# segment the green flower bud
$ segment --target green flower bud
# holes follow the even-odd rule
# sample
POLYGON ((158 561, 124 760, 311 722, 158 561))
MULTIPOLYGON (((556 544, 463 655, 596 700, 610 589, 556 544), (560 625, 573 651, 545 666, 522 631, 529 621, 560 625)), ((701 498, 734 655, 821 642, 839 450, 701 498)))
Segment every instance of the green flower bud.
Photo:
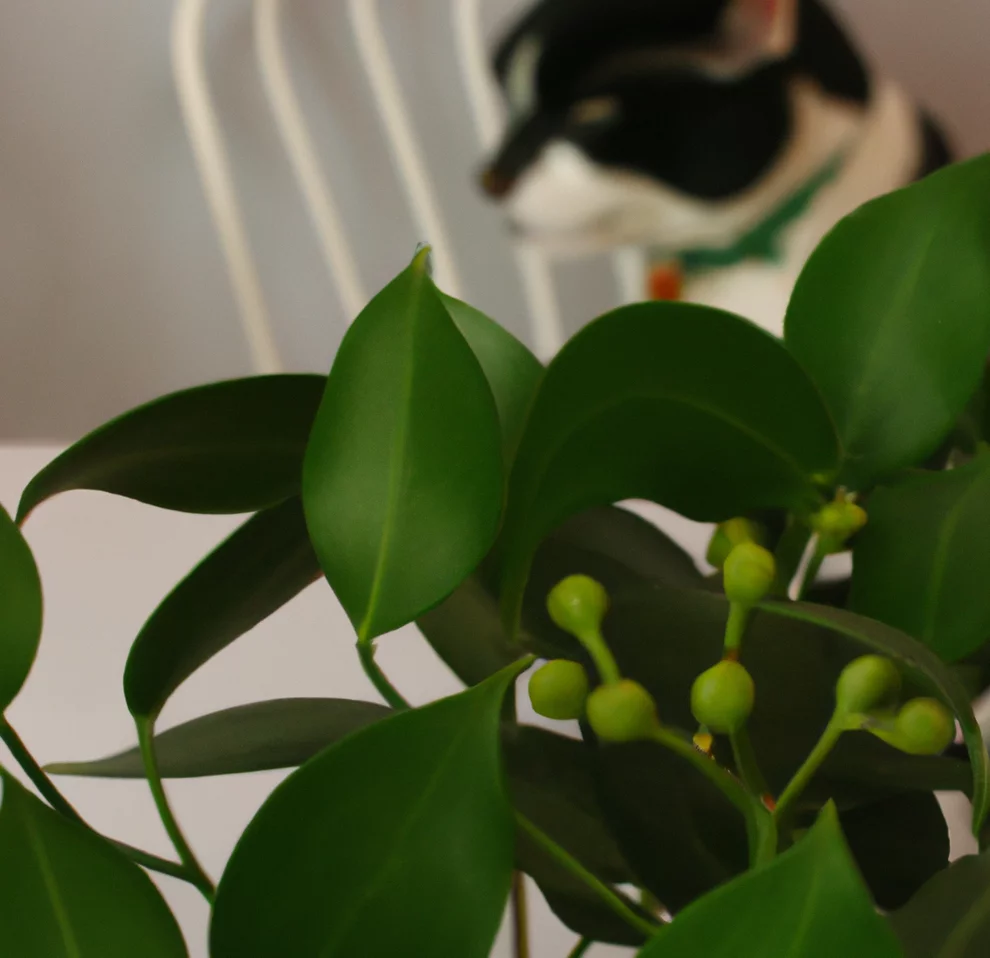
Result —
POLYGON ((627 679, 601 686, 591 692, 587 700, 587 718, 596 735, 604 741, 617 742, 627 742, 649 738, 659 724, 655 703, 648 691, 635 681, 627 679))
POLYGON ((823 550, 828 554, 842 551, 848 539, 865 526, 868 518, 864 509, 853 502, 837 501, 828 504, 811 517, 810 524, 819 537, 823 550))
POLYGON ((716 733, 726 734, 738 731, 745 723, 752 711, 755 697, 755 686, 752 678, 743 665, 733 660, 723 660, 696 677, 691 690, 691 710, 698 722, 716 733))
POLYGON ((942 703, 932 698, 916 698, 904 704, 896 716, 893 743, 903 751, 917 755, 937 755, 946 749, 955 739, 955 723, 952 715, 942 703))
POLYGON ((551 719, 562 720, 579 719, 583 713, 589 690, 589 682, 584 668, 577 663, 566 660, 553 660, 544 665, 531 675, 528 685, 529 695, 533 708, 538 714, 551 719))
POLYGON ((599 630, 609 603, 608 596, 603 586, 592 578, 584 575, 572 575, 559 582, 550 592, 547 599, 547 607, 550 617, 557 626, 572 635, 581 637, 599 630))
POLYGON ((776 565, 773 555, 763 547, 751 542, 746 542, 735 547, 726 559, 723 572, 724 591, 730 601, 746 605, 753 605, 763 599, 771 590, 776 574, 776 565))
POLYGON ((837 710, 845 714, 865 713, 894 703, 901 689, 901 675, 891 660, 880 655, 865 655, 854 660, 843 669, 836 686, 836 696, 837 710))
POLYGON ((717 568, 722 568, 729 554, 733 548, 745 542, 752 542, 761 543, 763 535, 761 527, 757 523, 742 517, 738 517, 726 521, 718 525, 711 538, 706 556, 708 563, 717 568))

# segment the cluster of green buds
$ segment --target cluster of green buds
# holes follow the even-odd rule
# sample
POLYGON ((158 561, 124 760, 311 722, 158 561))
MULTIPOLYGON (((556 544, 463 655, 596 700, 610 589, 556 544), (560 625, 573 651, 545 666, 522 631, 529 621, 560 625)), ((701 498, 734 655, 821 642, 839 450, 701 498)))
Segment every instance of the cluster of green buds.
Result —
POLYGON ((721 523, 717 526, 709 543, 706 558, 709 564, 718 569, 722 569, 729 555, 734 548, 744 543, 755 543, 762 546, 764 539, 764 530, 759 524, 745 517, 737 517, 721 523))
POLYGON ((598 582, 586 576, 575 575, 562 580, 549 593, 547 604, 549 614, 557 626, 577 638, 590 654, 602 682, 591 691, 587 673, 580 664, 566 660, 551 660, 534 672, 529 681, 529 694, 534 711, 546 717, 559 720, 586 718, 596 735, 604 741, 625 742, 648 738, 659 726, 656 705, 650 693, 637 682, 622 677, 602 634, 602 624, 609 605, 606 591, 598 582))
POLYGON ((843 551, 846 547, 848 540, 867 524, 867 514, 865 510, 840 491, 834 501, 827 504, 809 518, 811 527, 818 536, 819 550, 823 555, 832 555, 843 551))
POLYGON ((868 655, 857 658, 847 665, 840 675, 836 688, 836 713, 848 727, 865 729, 899 750, 916 755, 938 755, 951 744, 955 736, 955 724, 951 712, 938 700, 926 697, 912 698, 898 707, 901 689, 901 675, 891 660, 879 655, 868 655))

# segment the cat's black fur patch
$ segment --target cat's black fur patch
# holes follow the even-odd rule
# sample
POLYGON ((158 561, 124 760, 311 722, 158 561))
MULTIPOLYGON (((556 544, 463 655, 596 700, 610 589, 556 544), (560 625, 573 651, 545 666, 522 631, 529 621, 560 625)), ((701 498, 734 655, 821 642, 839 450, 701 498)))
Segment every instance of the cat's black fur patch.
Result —
POLYGON ((495 68, 503 84, 518 46, 526 37, 538 37, 543 46, 536 78, 536 114, 518 120, 492 165, 493 181, 508 183, 521 173, 551 137, 575 142, 594 161, 608 167, 639 173, 700 198, 721 200, 743 191, 767 172, 788 141, 792 129, 788 89, 793 77, 810 77, 833 95, 861 104, 868 100, 869 84, 864 66, 841 30, 818 0, 801 0, 798 43, 792 56, 727 81, 681 65, 628 68, 634 55, 645 50, 676 49, 712 40, 729 0, 542 0, 514 28, 499 47, 495 68), (621 106, 613 120, 587 124, 573 118, 574 103, 601 95, 616 97, 621 106))

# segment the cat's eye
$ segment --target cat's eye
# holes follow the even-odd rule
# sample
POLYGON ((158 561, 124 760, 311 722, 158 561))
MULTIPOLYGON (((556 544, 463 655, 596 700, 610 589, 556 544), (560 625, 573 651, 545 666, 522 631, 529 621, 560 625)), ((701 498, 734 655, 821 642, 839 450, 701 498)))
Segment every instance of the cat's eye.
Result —
POLYGON ((575 126, 593 126, 613 121, 618 117, 621 110, 621 104, 618 98, 614 96, 597 96, 584 99, 574 104, 570 109, 568 115, 568 122, 575 126))

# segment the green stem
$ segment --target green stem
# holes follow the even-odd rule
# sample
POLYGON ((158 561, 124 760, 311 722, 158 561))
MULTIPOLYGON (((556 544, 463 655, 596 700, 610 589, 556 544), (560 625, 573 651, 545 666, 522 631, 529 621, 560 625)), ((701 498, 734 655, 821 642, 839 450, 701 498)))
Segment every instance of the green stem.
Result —
POLYGON ((357 642, 357 648, 362 668, 376 689, 390 706, 397 710, 406 710, 410 708, 410 704, 391 683, 375 660, 375 646, 373 640, 357 642))
POLYGON ((541 830, 524 816, 516 811, 516 821, 520 828, 525 832, 560 865, 585 884, 599 899, 605 906, 631 926, 649 938, 654 937, 662 932, 663 928, 648 921, 636 913, 624 897, 602 882, 541 830))
POLYGON ((591 656, 603 684, 613 684, 619 682, 622 676, 617 664, 600 630, 593 630, 576 636, 591 656))
POLYGON ((803 598, 808 589, 812 587, 820 571, 827 554, 821 547, 820 540, 817 544, 814 552, 802 579, 798 593, 798 599, 803 598))
POLYGON ((700 752, 695 746, 668 729, 661 726, 656 728, 653 733, 653 739, 660 744, 684 758, 713 784, 749 819, 753 811, 753 800, 739 781, 712 759, 700 752))
POLYGON ((516 871, 513 876, 512 893, 511 897, 513 930, 514 958, 530 958, 528 923, 528 912, 525 883, 525 877, 522 872, 516 871))
POLYGON ((0 737, 22 769, 41 794, 52 807, 65 817, 78 823, 83 823, 81 816, 61 793, 34 759, 16 732, 3 716, 0 720, 0 737))
POLYGON ((146 777, 162 822, 182 864, 188 880, 198 889, 212 907, 215 897, 215 887, 202 868, 191 848, 188 844, 173 814, 164 789, 159 771, 154 747, 153 720, 146 717, 135 717, 135 721, 141 754, 144 765, 146 777))
POLYGON ((568 958, 582 958, 590 948, 593 943, 593 940, 588 938, 582 938, 575 946, 573 950, 569 954, 568 958))
POLYGON ((188 875, 181 864, 164 859, 127 844, 102 836, 85 822, 36 761, 5 717, 0 716, 0 737, 25 773, 51 807, 65 817, 82 825, 114 846, 133 862, 150 870, 188 881, 188 875))
POLYGON ((818 742, 803 764, 795 774, 778 800, 774 813, 775 820, 779 823, 784 822, 786 817, 793 809, 794 804, 800 796, 838 741, 846 727, 843 721, 838 716, 833 715, 818 742))
POLYGON ((724 642, 724 649, 726 653, 730 653, 732 657, 738 657, 749 616, 752 607, 738 602, 731 602, 726 626, 724 642))
POLYGON ((736 767, 747 789, 755 796, 761 799, 770 794, 769 787, 759 767, 749 734, 745 726, 729 736, 736 767))
POLYGON ((788 524, 776 547, 775 556, 777 574, 772 594, 786 597, 791 582, 796 574, 811 536, 811 530, 793 515, 788 518, 788 524))

